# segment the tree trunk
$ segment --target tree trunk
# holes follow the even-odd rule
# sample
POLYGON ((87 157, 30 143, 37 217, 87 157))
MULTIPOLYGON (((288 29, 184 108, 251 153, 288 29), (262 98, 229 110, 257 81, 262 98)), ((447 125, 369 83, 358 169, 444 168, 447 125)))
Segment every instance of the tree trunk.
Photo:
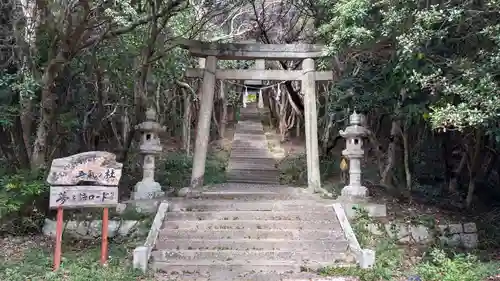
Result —
POLYGON ((334 113, 332 114, 327 114, 329 115, 327 121, 326 127, 323 134, 322 141, 322 150, 325 155, 327 151, 330 137, 330 131, 333 125, 333 122, 335 114, 334 113))
POLYGON ((469 208, 471 207, 476 183, 476 179, 480 165, 480 160, 482 144, 482 133, 480 130, 476 129, 475 137, 475 141, 473 153, 471 158, 469 176, 469 180, 468 191, 466 199, 466 207, 469 208))
POLYGON ((403 141, 404 157, 404 166, 406 183, 406 187, 407 191, 411 191, 412 187, 412 177, 410 167, 410 152, 408 136, 408 132, 407 128, 401 130, 401 136, 403 141))
POLYGON ((463 152, 459 164, 455 170, 451 172, 450 178, 448 186, 448 191, 451 195, 452 194, 456 193, 458 184, 458 177, 461 173, 467 161, 467 152, 463 152))
POLYGON ((397 120, 393 120, 392 123, 391 130, 390 143, 387 150, 387 162, 385 168, 382 173, 380 183, 387 187, 393 187, 392 176, 393 178, 392 170, 396 162, 396 150, 398 135, 399 135, 398 131, 399 125, 397 120))
POLYGON ((53 92, 55 81, 68 60, 61 50, 50 62, 46 68, 42 80, 41 103, 41 119, 36 132, 36 137, 33 146, 33 150, 31 158, 31 169, 36 170, 45 166, 47 159, 46 160, 47 146, 47 142, 52 125, 54 120, 54 116, 56 108, 56 103, 55 101, 56 97, 53 92))

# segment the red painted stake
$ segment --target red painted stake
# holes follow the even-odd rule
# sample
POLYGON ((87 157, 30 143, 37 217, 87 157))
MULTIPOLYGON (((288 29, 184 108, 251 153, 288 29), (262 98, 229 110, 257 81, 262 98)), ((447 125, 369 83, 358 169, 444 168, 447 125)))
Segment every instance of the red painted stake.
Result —
POLYGON ((63 220, 63 208, 58 206, 57 211, 56 234, 56 243, 54 253, 54 261, 53 270, 56 271, 59 269, 61 261, 62 245, 63 220))
POLYGON ((105 266, 107 262, 108 252, 108 223, 109 215, 108 208, 104 208, 103 210, 102 229, 102 235, 101 256, 101 265, 105 266))

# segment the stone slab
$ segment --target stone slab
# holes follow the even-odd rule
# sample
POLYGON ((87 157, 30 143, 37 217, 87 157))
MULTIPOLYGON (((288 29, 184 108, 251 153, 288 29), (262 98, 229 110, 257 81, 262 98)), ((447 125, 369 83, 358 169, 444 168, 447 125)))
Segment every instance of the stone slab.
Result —
POLYGON ((286 193, 301 194, 309 194, 306 188, 302 188, 285 185, 276 185, 254 184, 244 184, 224 183, 216 184, 208 186, 204 186, 204 187, 200 189, 201 191, 232 192, 261 192, 265 191, 270 192, 286 193))
POLYGON ((279 184, 279 173, 276 171, 255 171, 259 173, 245 173, 249 170, 230 170, 227 174, 227 178, 228 182, 238 182, 239 179, 241 183, 262 183, 275 184, 279 184))
POLYGON ((229 177, 228 179, 227 177, 227 182, 234 183, 253 183, 272 184, 279 184, 279 180, 275 179, 267 179, 265 178, 259 179, 245 178, 239 177, 241 178, 235 177, 229 177))
POLYGON ((203 211, 306 211, 330 213, 333 217, 335 214, 331 209, 331 205, 326 205, 320 204, 315 200, 307 200, 303 199, 299 200, 284 200, 280 201, 268 200, 261 200, 257 202, 248 202, 244 200, 207 200, 186 199, 176 202, 170 202, 170 211, 192 211, 196 212, 203 211))
POLYGON ((299 262, 304 260, 324 262, 339 261, 345 261, 350 257, 342 252, 330 251, 325 249, 321 251, 302 251, 292 250, 288 251, 272 250, 267 251, 259 250, 157 250, 152 253, 152 259, 156 262, 170 262, 180 260, 190 261, 195 260, 256 260, 263 259, 271 261, 281 261, 285 260, 290 261, 295 261, 299 262))
POLYGON ((279 171, 276 167, 277 164, 270 161, 267 161, 267 163, 261 163, 241 162, 236 162, 231 160, 228 164, 228 170, 272 170, 279 171))
POLYGON ((179 275, 166 274, 163 276, 157 274, 155 277, 159 281, 214 281, 212 280, 221 281, 233 281, 237 280, 252 281, 360 281, 359 278, 353 277, 342 277, 338 276, 334 277, 323 277, 311 272, 289 273, 261 272, 256 272, 245 274, 238 273, 232 274, 232 272, 226 272, 223 276, 218 275, 214 276, 202 274, 188 274, 182 273, 179 275))
POLYGON ((269 167, 268 169, 256 167, 252 168, 250 165, 246 167, 242 164, 237 164, 242 168, 228 168, 227 173, 228 175, 249 176, 257 179, 260 177, 279 177, 280 173, 280 172, 277 168, 273 167, 269 167))
POLYGON ((267 141, 267 139, 265 135, 246 134, 241 133, 235 133, 234 136, 234 140, 252 140, 267 141))
POLYGON ((175 212, 169 213, 169 220, 182 220, 186 221, 193 220, 197 221, 202 220, 221 220, 225 221, 232 220, 263 220, 286 221, 298 221, 321 220, 325 220, 327 221, 332 219, 331 213, 319 212, 297 211, 273 211, 269 212, 255 211, 219 211, 217 212, 175 212))
POLYGON ((251 163, 257 165, 276 165, 277 163, 275 159, 271 158, 233 158, 229 160, 228 163, 251 163))
POLYGON ((269 199, 278 200, 284 200, 297 198, 298 197, 294 194, 275 192, 269 192, 265 191, 259 192, 250 192, 240 191, 228 192, 230 191, 224 192, 218 192, 216 191, 212 192, 208 191, 204 191, 199 193, 194 192, 189 196, 192 198, 196 198, 217 199, 222 200, 220 199, 229 200, 239 199, 248 200, 271 200, 269 199))
POLYGON ((254 129, 248 128, 250 129, 244 128, 237 128, 237 132, 239 133, 248 134, 252 134, 259 135, 264 134, 264 130, 262 129, 254 129))
MULTIPOLYGON (((313 270, 319 269, 327 266, 331 266, 335 263, 331 261, 321 263, 313 262, 280 261, 264 260, 237 260, 223 261, 219 260, 189 261, 184 261, 161 262, 157 262, 153 263, 153 268, 158 271, 167 272, 171 274, 174 272, 183 273, 208 273, 209 275, 220 274, 223 272, 240 273, 263 272, 263 271, 280 273, 295 272, 300 272, 305 268, 309 268, 313 270)), ((222 280, 217 278, 212 280, 222 280)))
POLYGON ((163 229, 161 232, 162 237, 169 239, 205 239, 209 240, 240 239, 284 239, 297 240, 306 239, 311 240, 315 239, 320 240, 341 240, 344 236, 342 230, 335 230, 335 225, 332 225, 332 230, 294 230, 296 229, 288 230, 261 230, 257 229, 251 230, 212 230, 208 231, 204 230, 199 230, 163 229))
POLYGON ((341 239, 337 240, 299 240, 277 239, 251 240, 253 239, 225 239, 221 240, 199 239, 178 239, 174 240, 170 239, 158 240, 156 247, 158 249, 169 249, 192 250, 262 250, 303 251, 307 250, 312 251, 323 251, 327 250, 338 251, 347 251, 347 242, 341 239))
POLYGON ((245 156, 248 158, 253 158, 254 153, 255 154, 260 156, 257 158, 260 158, 263 156, 268 156, 266 157, 272 159, 272 158, 267 147, 262 147, 260 148, 247 146, 249 147, 237 147, 233 150, 231 152, 230 157, 234 157, 234 155, 240 154, 241 156, 245 156))
POLYGON ((288 230, 293 229, 302 230, 311 229, 328 231, 336 227, 338 222, 333 218, 329 220, 294 221, 294 220, 285 221, 281 220, 276 221, 270 220, 263 221, 261 220, 229 220, 225 221, 215 220, 185 221, 173 221, 169 220, 164 223, 164 228, 186 230, 204 230, 208 231, 215 230, 288 230))

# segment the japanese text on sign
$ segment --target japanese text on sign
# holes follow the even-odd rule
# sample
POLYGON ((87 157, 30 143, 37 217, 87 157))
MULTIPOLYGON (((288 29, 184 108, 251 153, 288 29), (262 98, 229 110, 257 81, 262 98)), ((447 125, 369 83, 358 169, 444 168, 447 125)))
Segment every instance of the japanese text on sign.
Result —
POLYGON ((89 207, 110 206, 115 206, 118 202, 118 187, 86 186, 52 186, 50 192, 50 207, 53 208, 61 207, 68 208, 89 207))

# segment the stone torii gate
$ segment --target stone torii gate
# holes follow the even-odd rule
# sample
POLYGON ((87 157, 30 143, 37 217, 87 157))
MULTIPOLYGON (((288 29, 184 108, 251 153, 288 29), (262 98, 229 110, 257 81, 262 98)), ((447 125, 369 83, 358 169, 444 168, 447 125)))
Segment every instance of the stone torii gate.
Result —
POLYGON ((328 71, 315 71, 315 58, 326 56, 322 45, 300 44, 269 44, 247 43, 213 43, 189 40, 184 40, 179 44, 182 48, 187 49, 194 56, 205 59, 205 68, 187 69, 186 77, 203 77, 201 102, 197 127, 191 182, 191 189, 202 187, 203 183, 211 118, 212 114, 216 79, 223 80, 273 80, 284 81, 297 80, 302 82, 302 91, 304 95, 304 108, 307 163, 308 187, 316 192, 326 192, 321 188, 317 131, 316 87, 316 81, 325 81, 332 80, 332 74, 328 71), (226 69, 217 69, 217 60, 302 60, 302 70, 264 70, 248 69, 242 70, 226 69))

